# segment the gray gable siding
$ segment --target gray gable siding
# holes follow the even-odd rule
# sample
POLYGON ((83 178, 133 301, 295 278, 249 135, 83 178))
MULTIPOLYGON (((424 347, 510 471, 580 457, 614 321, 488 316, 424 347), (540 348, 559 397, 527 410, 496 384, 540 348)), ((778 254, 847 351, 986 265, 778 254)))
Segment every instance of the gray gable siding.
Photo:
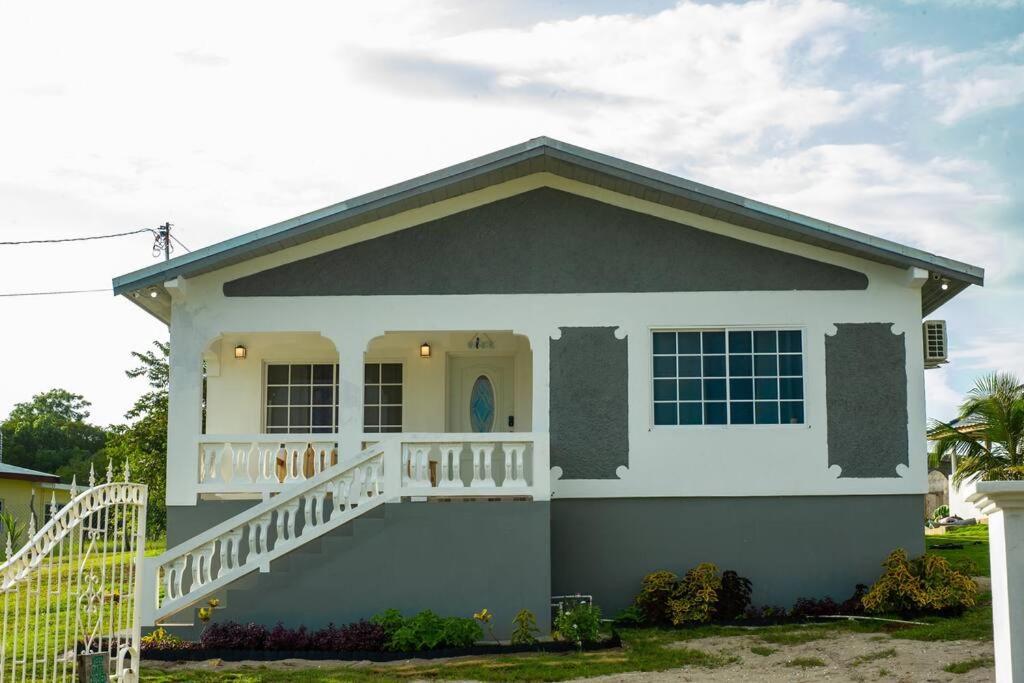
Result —
POLYGON ((867 288, 868 278, 860 272, 730 238, 554 189, 540 188, 394 233, 256 273, 224 284, 224 294, 229 297, 272 296, 572 293, 708 291, 857 290, 867 288))

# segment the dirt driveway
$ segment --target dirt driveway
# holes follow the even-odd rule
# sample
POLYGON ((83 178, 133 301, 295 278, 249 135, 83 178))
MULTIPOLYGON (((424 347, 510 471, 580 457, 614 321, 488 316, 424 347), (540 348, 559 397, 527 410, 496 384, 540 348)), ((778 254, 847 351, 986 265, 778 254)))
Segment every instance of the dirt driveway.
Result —
POLYGON ((943 641, 929 642, 895 639, 885 635, 861 633, 837 633, 832 636, 803 643, 785 644, 766 643, 758 637, 714 637, 687 641, 678 645, 736 658, 736 662, 717 669, 699 669, 691 668, 645 673, 637 672, 587 679, 604 683, 654 683, 683 681, 732 682, 835 681, 839 682, 896 681, 911 683, 930 681, 973 683, 994 681, 994 674, 991 664, 992 644, 973 641, 943 641), (960 674, 946 672, 942 669, 949 664, 987 658, 987 663, 960 674))

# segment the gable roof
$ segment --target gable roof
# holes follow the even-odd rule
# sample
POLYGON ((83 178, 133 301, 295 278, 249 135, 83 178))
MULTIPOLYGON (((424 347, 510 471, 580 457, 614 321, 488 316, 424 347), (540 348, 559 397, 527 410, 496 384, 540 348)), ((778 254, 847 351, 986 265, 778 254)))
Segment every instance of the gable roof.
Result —
POLYGON ((11 479, 55 483, 60 482, 60 477, 54 474, 47 473, 4 463, 0 463, 0 479, 11 479))
POLYGON ((114 294, 129 294, 149 289, 156 300, 142 296, 135 301, 162 319, 169 303, 161 285, 176 277, 192 277, 418 207, 533 173, 546 172, 772 234, 893 266, 925 268, 932 274, 922 290, 922 315, 929 314, 971 284, 983 285, 984 269, 793 212, 546 137, 541 137, 232 238, 113 279, 114 294))

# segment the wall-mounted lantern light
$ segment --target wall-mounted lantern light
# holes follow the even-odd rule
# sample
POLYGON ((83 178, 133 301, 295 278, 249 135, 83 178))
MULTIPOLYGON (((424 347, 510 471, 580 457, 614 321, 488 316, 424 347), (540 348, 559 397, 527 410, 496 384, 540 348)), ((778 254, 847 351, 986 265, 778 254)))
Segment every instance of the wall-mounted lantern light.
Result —
POLYGON ((234 357, 239 360, 247 358, 247 348, 243 345, 240 344, 235 346, 234 351, 234 357))
POLYGON ((425 341, 419 346, 419 354, 421 358, 427 358, 431 357, 431 346, 425 341))
POLYGON ((940 285, 941 289, 944 291, 948 290, 950 285, 948 279, 943 278, 940 285))

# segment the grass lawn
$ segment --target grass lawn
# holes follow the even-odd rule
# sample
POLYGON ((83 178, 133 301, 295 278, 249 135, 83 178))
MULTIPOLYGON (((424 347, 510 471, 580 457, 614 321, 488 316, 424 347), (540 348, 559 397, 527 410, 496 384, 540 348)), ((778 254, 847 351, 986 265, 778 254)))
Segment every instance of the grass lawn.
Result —
POLYGON ((944 535, 926 536, 926 544, 927 552, 936 554, 950 561, 955 566, 960 563, 969 562, 974 565, 973 575, 980 576, 990 576, 988 525, 974 525, 949 529, 944 535), (951 545, 962 547, 956 548, 944 548, 951 545))

